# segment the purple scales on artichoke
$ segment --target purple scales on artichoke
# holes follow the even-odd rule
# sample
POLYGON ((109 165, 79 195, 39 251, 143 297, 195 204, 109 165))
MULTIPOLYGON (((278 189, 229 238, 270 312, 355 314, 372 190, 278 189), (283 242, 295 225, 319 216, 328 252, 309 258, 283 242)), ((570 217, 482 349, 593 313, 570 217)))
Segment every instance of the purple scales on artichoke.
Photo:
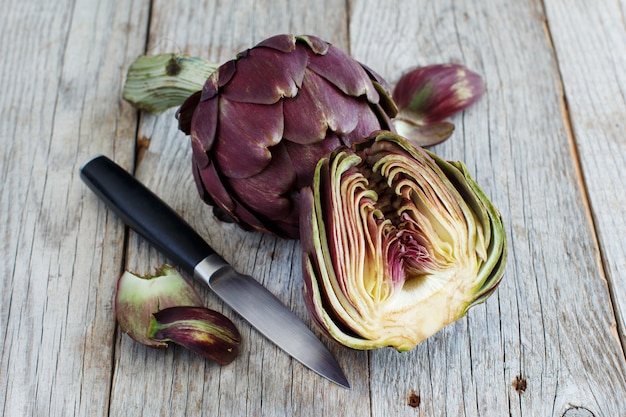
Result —
POLYGON ((220 66, 207 80, 202 90, 189 97, 178 111, 179 129, 191 136, 193 172, 199 192, 204 201, 214 206, 219 214, 226 215, 245 229, 253 229, 289 238, 299 238, 299 199, 301 187, 310 185, 317 162, 341 145, 350 146, 363 140, 376 130, 393 130, 391 119, 397 112, 386 81, 339 49, 314 36, 279 35, 267 39, 220 66))

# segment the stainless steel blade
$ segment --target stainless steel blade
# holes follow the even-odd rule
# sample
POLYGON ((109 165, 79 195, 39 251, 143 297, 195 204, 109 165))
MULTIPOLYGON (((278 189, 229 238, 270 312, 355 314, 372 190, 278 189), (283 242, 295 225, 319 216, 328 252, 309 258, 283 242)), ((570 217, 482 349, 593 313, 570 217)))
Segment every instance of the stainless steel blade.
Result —
POLYGON ((328 350, 303 322, 277 298, 254 279, 248 276, 238 273, 218 255, 212 254, 204 259, 195 267, 194 274, 195 278, 203 281, 223 300, 266 337, 297 360, 317 373, 335 383, 346 388, 350 388, 349 383, 340 366, 328 350))

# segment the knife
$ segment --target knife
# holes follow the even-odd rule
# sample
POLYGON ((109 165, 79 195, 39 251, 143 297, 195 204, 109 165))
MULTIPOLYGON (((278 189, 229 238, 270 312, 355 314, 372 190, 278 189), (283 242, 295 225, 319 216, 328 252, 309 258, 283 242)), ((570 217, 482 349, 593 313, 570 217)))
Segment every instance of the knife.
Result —
POLYGON ((272 342, 316 373, 345 388, 350 388, 348 380, 332 354, 300 319, 270 292, 253 278, 236 272, 227 262, 218 255, 198 233, 169 206, 126 171, 107 157, 101 155, 95 157, 82 166, 80 173, 81 178, 92 191, 130 227, 140 234, 185 271, 205 284, 227 304, 272 342))

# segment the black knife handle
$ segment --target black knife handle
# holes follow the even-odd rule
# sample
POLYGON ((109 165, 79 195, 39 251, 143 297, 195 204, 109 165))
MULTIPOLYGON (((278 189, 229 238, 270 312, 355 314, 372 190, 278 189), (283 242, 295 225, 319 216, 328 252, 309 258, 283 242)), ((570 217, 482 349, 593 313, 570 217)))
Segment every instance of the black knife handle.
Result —
POLYGON ((129 226, 146 239, 188 273, 193 274, 195 266, 202 260, 215 252, 197 232, 168 205, 121 167, 105 156, 97 156, 85 164, 80 171, 81 178, 93 192, 129 226))

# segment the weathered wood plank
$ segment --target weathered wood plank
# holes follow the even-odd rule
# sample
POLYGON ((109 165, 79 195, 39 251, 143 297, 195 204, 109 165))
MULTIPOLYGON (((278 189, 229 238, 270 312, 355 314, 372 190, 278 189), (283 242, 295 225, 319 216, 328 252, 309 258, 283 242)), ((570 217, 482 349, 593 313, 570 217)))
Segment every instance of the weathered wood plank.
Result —
POLYGON ((141 37, 147 24, 147 9, 139 4, 84 0, 75 2, 25 2, 5 6, 0 21, 0 48, 3 52, 3 69, 0 73, 0 161, 2 180, 0 184, 0 231, 3 259, 0 271, 0 317, 3 333, 1 339, 0 414, 7 416, 107 415, 114 327, 111 304, 115 277, 120 272, 123 228, 108 215, 78 180, 78 167, 94 153, 108 153, 129 167, 134 148, 135 113, 130 106, 121 104, 120 95, 123 70, 145 42, 141 37))
POLYGON ((620 322, 619 333, 623 344, 626 340, 626 283, 623 278, 626 267, 626 246, 623 238, 626 234, 626 180, 619 173, 626 162, 626 140, 624 134, 626 115, 626 28, 625 15, 626 3, 622 1, 606 1, 596 7, 590 8, 582 2, 551 1, 545 1, 549 28, 559 62, 567 107, 565 115, 572 128, 572 140, 580 160, 583 176, 602 253, 602 259, 609 283, 612 289, 617 313, 620 322))
MULTIPOLYGON (((240 357, 228 366, 220 368, 182 350, 155 351, 139 347, 126 336, 119 337, 112 396, 111 413, 118 416, 132 409, 134 415, 165 415, 171 412, 182 415, 209 415, 336 416, 346 410, 355 415, 369 415, 369 402, 367 356, 362 352, 351 352, 325 340, 346 370, 354 389, 349 392, 321 378, 291 358, 262 337, 211 294, 203 290, 207 306, 222 311, 235 321, 243 340, 240 357), (142 384, 133 384, 138 374, 142 384)), ((237 269, 256 278, 308 322, 301 295, 300 243, 241 231, 238 227, 217 222, 212 216, 212 209, 200 201, 192 178, 188 138, 178 130, 172 111, 155 118, 147 115, 142 120, 139 135, 150 139, 150 145, 137 169, 137 175, 177 210, 237 269)), ((312 33, 331 41, 342 48, 347 49, 347 19, 344 1, 297 2, 285 1, 198 1, 191 7, 182 2, 156 1, 153 7, 148 51, 154 53, 176 50, 222 62, 233 58, 236 53, 272 35, 280 33, 312 33)), ((147 273, 165 260, 132 235, 129 243, 128 268, 147 273)))
POLYGON ((73 2, 17 2, 0 14, 0 44, 4 63, 0 78, 0 246, 3 256, 0 284, 0 414, 8 416, 177 415, 316 415, 408 415, 510 415, 515 416, 626 415, 626 369, 619 336, 625 341, 626 287, 620 278, 626 265, 624 181, 615 175, 626 153, 623 137, 626 44, 622 1, 605 2, 594 10, 579 1, 516 2, 512 0, 445 2, 401 0, 387 6, 367 0, 195 2, 119 2, 80 0, 73 2), (115 332, 113 300, 114 282, 123 267, 145 273, 166 260, 132 232, 124 255, 124 227, 78 180, 78 167, 94 154, 104 153, 132 170, 136 145, 150 144, 137 168, 137 176, 177 209, 238 269, 259 279, 310 324, 301 299, 300 244, 244 231, 216 221, 197 196, 191 176, 187 138, 177 130, 172 111, 158 117, 143 115, 135 144, 136 114, 120 97, 124 74, 131 60, 143 52, 149 23, 148 52, 182 51, 221 62, 270 35, 283 32, 312 33, 334 42, 392 81, 410 66, 445 61, 461 62, 483 74, 490 90, 482 102, 455 120, 458 130, 453 139, 433 149, 449 159, 463 159, 506 218, 511 251, 507 274, 498 292, 486 303, 407 354, 390 351, 359 352, 339 347, 322 337, 344 367, 354 388, 348 392, 318 377, 258 335, 208 291, 201 290, 207 305, 231 316, 244 336, 241 356, 230 366, 218 367, 182 349, 150 350, 115 332), (518 375, 526 379, 526 391, 518 393, 512 384, 518 375), (420 397, 418 409, 407 405, 411 391, 420 397), (621 323, 617 332, 614 308, 621 323), (584 202, 588 194, 591 217, 584 202))
MULTIPOLYGON (((540 3, 505 1, 483 3, 475 1, 454 2, 399 1, 393 8, 379 9, 373 1, 351 1, 351 53, 393 81, 407 66, 437 62, 462 62, 485 76, 489 94, 475 107, 455 120, 458 130, 451 140, 433 149, 445 157, 463 160, 502 212, 507 224, 511 251, 507 272, 498 292, 485 305, 474 308, 466 319, 454 324, 406 355, 383 351, 371 352, 372 415, 414 415, 415 411, 406 405, 405 396, 412 389, 421 396, 420 415, 497 415, 560 416, 573 407, 590 410, 594 415, 626 415, 625 386, 626 368, 621 348, 611 329, 615 321, 591 222, 586 214, 585 201, 562 112, 559 67, 544 27, 545 16, 540 3), (512 384, 518 374, 527 381, 527 389, 518 394, 512 384), (396 30, 371 30, 393 26, 396 30)), ((599 143, 589 135, 580 146, 606 146, 615 142, 623 145, 614 119, 603 119, 606 139, 599 143)), ((619 39, 607 32, 624 23, 614 9, 614 23, 597 32, 598 22, 587 27, 601 40, 614 44, 619 39)), ((612 235, 614 228, 608 222, 602 226, 608 246, 615 245, 613 261, 624 262, 623 244, 612 235)), ((588 72, 581 69, 571 88, 584 90, 575 119, 584 111, 582 104, 595 93, 583 79, 588 72)), ((623 158, 624 148, 614 143, 614 157, 589 157, 589 163, 615 165, 623 158)), ((584 27, 588 8, 580 8, 580 19, 570 26, 584 27)), ((598 113, 608 93, 594 97, 598 113)), ((611 182, 607 174, 596 177, 609 189, 611 182)), ((619 65, 612 64, 608 73, 615 78, 619 65)), ((597 203, 610 203, 608 191, 597 203)), ((570 4, 563 3, 563 15, 570 14, 570 4)), ((612 101, 623 107, 623 94, 612 101)), ((588 115, 575 123, 582 123, 594 116, 588 115)), ((623 223, 623 216, 611 220, 623 223)), ((598 80, 604 76, 597 67, 598 80)), ((564 32, 563 40, 572 41, 564 32)))

